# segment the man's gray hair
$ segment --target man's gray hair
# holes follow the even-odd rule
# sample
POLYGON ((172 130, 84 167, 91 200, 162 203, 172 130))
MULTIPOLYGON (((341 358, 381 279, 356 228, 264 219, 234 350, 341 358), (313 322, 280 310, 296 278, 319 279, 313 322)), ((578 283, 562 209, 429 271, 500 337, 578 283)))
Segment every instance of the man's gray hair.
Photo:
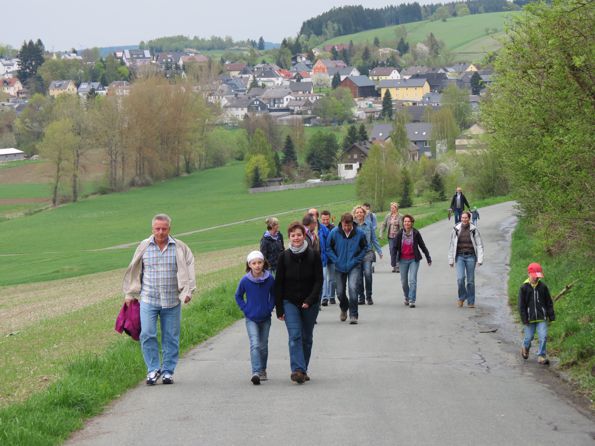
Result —
POLYGON ((166 214, 158 214, 154 216, 152 220, 152 225, 157 221, 166 221, 168 224, 168 226, 171 226, 171 218, 166 214))

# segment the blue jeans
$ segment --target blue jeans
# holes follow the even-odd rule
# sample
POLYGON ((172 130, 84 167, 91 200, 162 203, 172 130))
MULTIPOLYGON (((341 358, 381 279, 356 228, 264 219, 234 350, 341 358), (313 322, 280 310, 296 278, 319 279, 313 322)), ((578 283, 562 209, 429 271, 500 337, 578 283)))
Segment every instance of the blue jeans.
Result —
POLYGON ((458 298, 461 302, 467 300, 468 305, 473 305, 475 302, 475 291, 474 276, 477 259, 475 255, 457 255, 455 260, 458 289, 458 298))
POLYGON ((397 260, 395 252, 396 244, 396 238, 389 238, 388 241, 390 256, 390 263, 392 268, 395 268, 397 265, 397 260))
POLYGON ((375 257, 373 251, 369 251, 364 258, 361 265, 362 266, 358 289, 358 300, 371 299, 372 297, 372 271, 373 261, 375 257))
POLYGON ((319 305, 316 304, 306 309, 299 308, 288 300, 284 300, 283 305, 285 316, 285 322, 288 333, 288 341, 291 372, 300 371, 307 372, 313 344, 313 334, 314 328, 319 311, 319 305))
POLYGON ((455 225, 459 223, 461 221, 461 217, 463 210, 464 209, 459 209, 455 208, 454 210, 453 208, 455 223, 455 225))
POLYGON ((147 368, 148 372, 160 369, 164 372, 174 373, 178 361, 179 353, 179 345, 181 318, 181 304, 171 308, 165 308, 156 306, 140 301, 140 308, 141 328, 140 341, 143 355, 147 368), (157 318, 159 317, 161 329, 161 341, 163 362, 161 367, 160 362, 159 347, 157 337, 157 318))
POLYGON ((250 343, 250 354, 252 370, 253 374, 266 371, 268 356, 268 341, 271 324, 271 319, 260 322, 256 322, 246 318, 246 327, 250 343))
POLYGON ((405 260, 401 259, 399 262, 400 274, 402 287, 405 300, 412 302, 416 302, 417 276, 420 262, 413 259, 405 260))
POLYGON ((341 311, 345 311, 349 310, 349 316, 358 318, 358 290, 361 273, 361 265, 356 265, 349 273, 344 273, 337 270, 335 272, 335 276, 337 291, 337 298, 338 296, 341 311), (349 300, 347 297, 347 285, 349 290, 349 300))
POLYGON ((329 299, 335 297, 335 290, 336 286, 335 281, 335 265, 332 263, 327 263, 327 266, 323 268, 323 279, 324 279, 322 291, 322 299, 329 299))
POLYGON ((547 322, 545 321, 530 323, 524 326, 525 337, 524 338, 523 344, 526 349, 529 349, 532 341, 534 337, 535 331, 537 331, 539 343, 538 356, 546 356, 547 327, 547 322))

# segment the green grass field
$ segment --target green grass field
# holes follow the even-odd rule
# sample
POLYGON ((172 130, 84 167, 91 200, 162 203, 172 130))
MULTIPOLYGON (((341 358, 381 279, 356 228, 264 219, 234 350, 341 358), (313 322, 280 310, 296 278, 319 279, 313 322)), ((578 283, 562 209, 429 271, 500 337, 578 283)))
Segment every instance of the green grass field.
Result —
MULTIPOLYGON (((423 41, 431 32, 440 40, 445 42, 447 49, 455 53, 456 59, 464 59, 467 54, 475 56, 471 61, 478 61, 490 50, 496 49, 500 46, 494 38, 486 34, 486 28, 492 30, 497 29, 499 33, 503 32, 506 21, 518 12, 501 12, 497 13, 478 14, 461 17, 450 18, 444 22, 440 21, 426 21, 411 23, 404 25, 407 30, 407 39, 411 45, 423 41)), ((329 40, 320 45, 347 43, 352 40, 356 44, 367 44, 371 46, 376 36, 382 42, 392 42, 396 40, 395 31, 399 26, 390 26, 337 37, 329 40)))
POLYGON ((257 243, 264 228, 264 217, 279 214, 283 224, 302 216, 305 208, 313 206, 329 208, 334 212, 342 202, 354 203, 355 199, 354 185, 346 185, 250 195, 243 184, 244 164, 237 163, 226 167, 204 171, 151 186, 114 194, 99 196, 32 215, 0 222, 0 227, 10 236, 3 241, 0 250, 5 259, 0 285, 45 281, 122 268, 130 259, 135 246, 106 250, 102 249, 123 244, 133 244, 150 235, 150 221, 153 215, 160 212, 168 213, 173 219, 172 234, 178 234, 251 219, 255 220, 219 229, 213 229, 182 237, 196 253, 257 243))

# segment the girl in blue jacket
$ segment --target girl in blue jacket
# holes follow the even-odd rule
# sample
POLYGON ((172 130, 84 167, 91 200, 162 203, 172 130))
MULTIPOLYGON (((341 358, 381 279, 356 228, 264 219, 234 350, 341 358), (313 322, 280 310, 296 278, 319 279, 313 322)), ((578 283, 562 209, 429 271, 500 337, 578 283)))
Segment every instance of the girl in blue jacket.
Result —
POLYGON ((275 300, 273 292, 274 278, 268 270, 269 266, 263 255, 260 251, 252 251, 247 255, 246 274, 240 281, 234 297, 239 307, 245 315, 247 331, 250 343, 250 354, 252 370, 251 382, 255 385, 259 385, 261 381, 268 380, 266 371, 268 355, 268 340, 271 323, 271 314, 275 304, 275 300))

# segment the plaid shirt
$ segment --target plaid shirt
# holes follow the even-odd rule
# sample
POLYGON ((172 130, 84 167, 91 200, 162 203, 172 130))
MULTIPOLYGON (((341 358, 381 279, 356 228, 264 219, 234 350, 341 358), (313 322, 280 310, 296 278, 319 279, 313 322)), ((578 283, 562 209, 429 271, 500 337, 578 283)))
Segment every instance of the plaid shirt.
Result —
POLYGON ((166 308, 170 308, 174 307, 180 303, 178 296, 177 269, 175 241, 170 237, 167 245, 164 251, 160 250, 153 237, 152 238, 142 258, 143 265, 141 295, 142 301, 151 305, 166 308))

